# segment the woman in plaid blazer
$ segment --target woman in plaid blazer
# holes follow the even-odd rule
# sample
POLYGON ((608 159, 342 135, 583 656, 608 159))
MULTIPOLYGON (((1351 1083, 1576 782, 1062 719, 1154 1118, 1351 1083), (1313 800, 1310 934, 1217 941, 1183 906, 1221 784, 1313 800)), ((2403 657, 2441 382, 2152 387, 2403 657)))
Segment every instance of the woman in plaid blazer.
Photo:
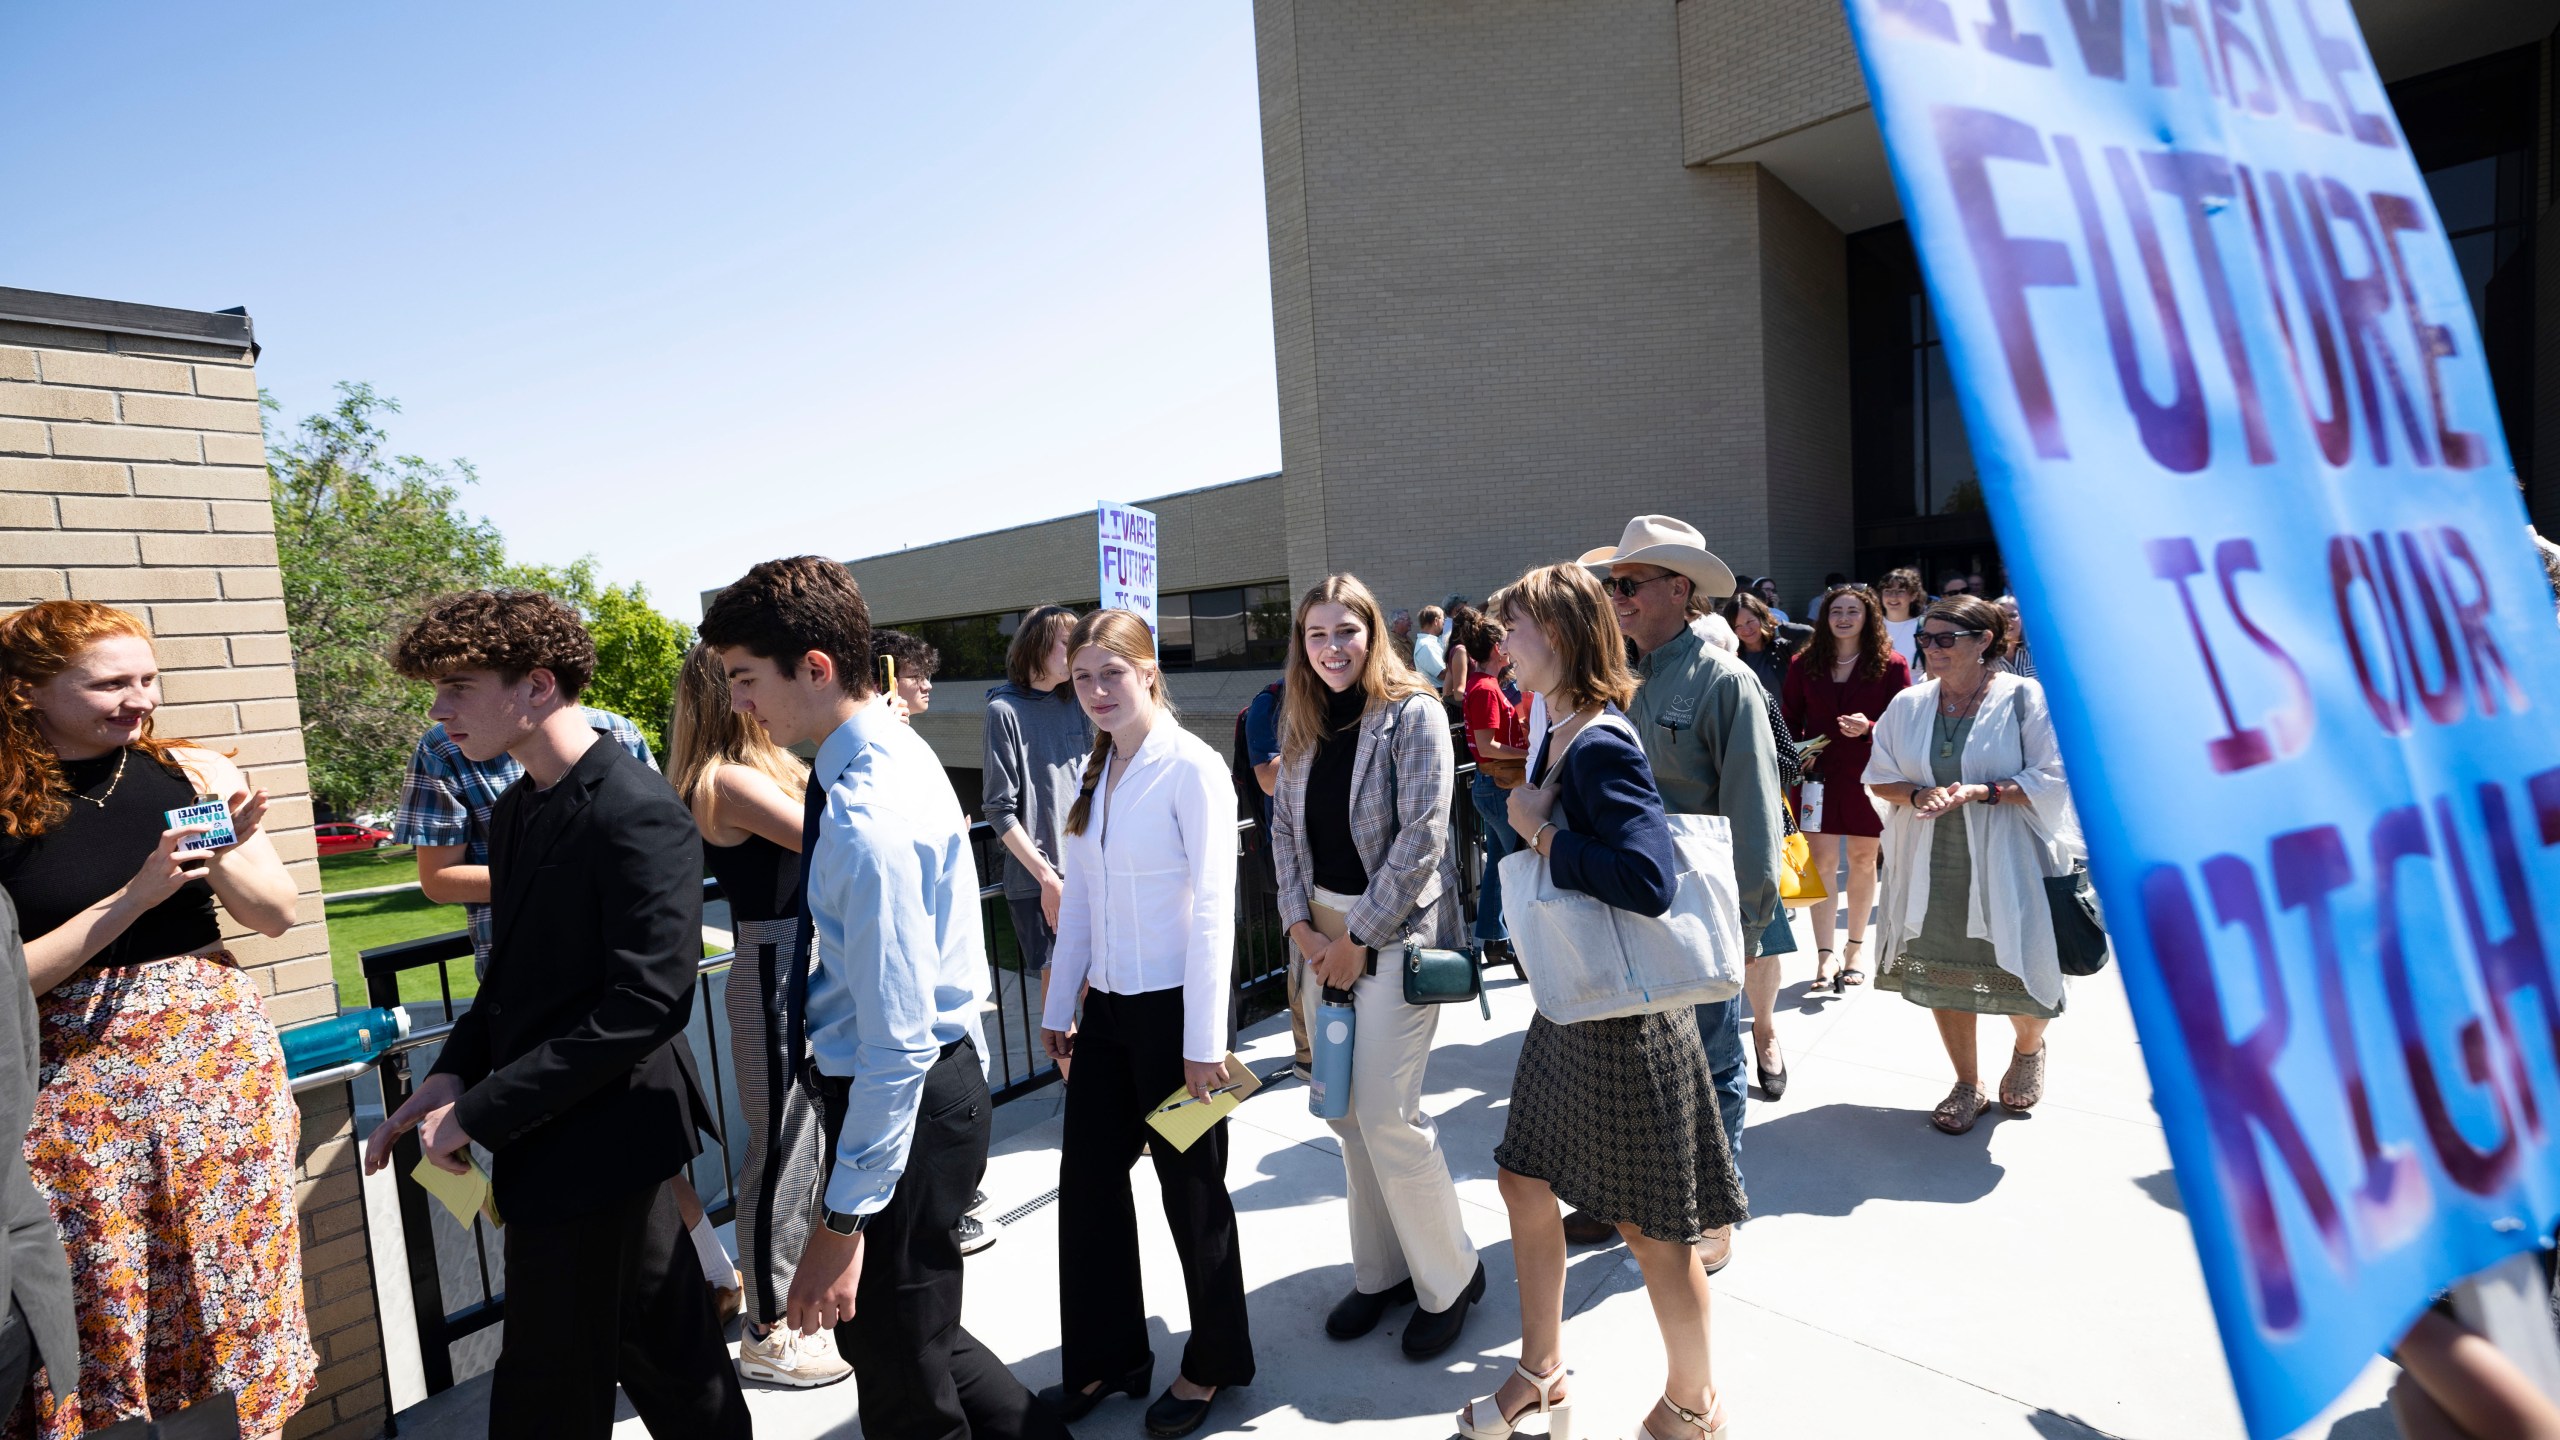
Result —
POLYGON ((1464 945, 1450 818, 1455 764, 1448 724, 1436 696, 1389 644, 1376 600, 1359 579, 1335 574, 1301 599, 1286 671, 1280 768, 1273 803, 1273 848, 1281 918, 1306 964, 1325 988, 1350 991, 1357 1018, 1349 1111, 1332 1122, 1344 1154, 1355 1287, 1325 1322, 1328 1334, 1346 1341, 1369 1333, 1393 1304, 1415 1302, 1421 1311, 1404 1332, 1403 1350, 1416 1359, 1437 1355, 1454 1343, 1486 1279, 1462 1223, 1459 1199, 1421 1096, 1438 1007, 1407 1004, 1395 965, 1379 966, 1377 951, 1411 942, 1438 948, 1464 945))

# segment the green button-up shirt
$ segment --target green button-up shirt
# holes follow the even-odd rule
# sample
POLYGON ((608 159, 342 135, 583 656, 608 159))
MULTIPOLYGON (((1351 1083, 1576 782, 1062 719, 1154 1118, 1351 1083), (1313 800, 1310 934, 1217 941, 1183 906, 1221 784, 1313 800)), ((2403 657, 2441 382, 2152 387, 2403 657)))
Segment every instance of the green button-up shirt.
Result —
POLYGON ((1722 816, 1729 821, 1744 937, 1753 954, 1781 909, 1778 876, 1783 814, 1774 743, 1758 680, 1743 662, 1710 646, 1685 626, 1676 637, 1637 662, 1639 687, 1626 712, 1637 730, 1667 811, 1722 816))

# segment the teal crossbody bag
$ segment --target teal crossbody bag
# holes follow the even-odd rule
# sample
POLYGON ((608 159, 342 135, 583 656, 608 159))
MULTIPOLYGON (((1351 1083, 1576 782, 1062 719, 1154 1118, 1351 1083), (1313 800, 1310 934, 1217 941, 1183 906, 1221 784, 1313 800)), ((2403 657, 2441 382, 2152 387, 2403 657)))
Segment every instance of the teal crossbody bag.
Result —
MULTIPOLYGON (((1491 1019, 1489 1001, 1483 992, 1480 954, 1475 949, 1459 950, 1423 946, 1410 937, 1399 947, 1403 953, 1399 964, 1404 1000, 1413 1005, 1437 1005, 1476 1000, 1485 1018, 1491 1019)), ((1393 723, 1380 736, 1387 747, 1387 787, 1391 813, 1399 814, 1393 723)))

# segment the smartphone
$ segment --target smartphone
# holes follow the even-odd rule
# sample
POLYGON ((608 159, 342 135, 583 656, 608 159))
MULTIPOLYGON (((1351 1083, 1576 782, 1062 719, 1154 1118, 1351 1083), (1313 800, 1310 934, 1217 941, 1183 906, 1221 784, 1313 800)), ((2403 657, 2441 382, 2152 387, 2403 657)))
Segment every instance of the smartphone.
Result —
POLYGON ((180 857, 207 854, 237 842, 228 803, 217 797, 200 796, 195 803, 179 809, 164 811, 168 829, 200 825, 210 827, 191 838, 175 854, 180 857))
POLYGON ((894 694, 896 690, 896 664, 894 656, 884 654, 876 657, 880 668, 880 685, 883 695, 894 694))

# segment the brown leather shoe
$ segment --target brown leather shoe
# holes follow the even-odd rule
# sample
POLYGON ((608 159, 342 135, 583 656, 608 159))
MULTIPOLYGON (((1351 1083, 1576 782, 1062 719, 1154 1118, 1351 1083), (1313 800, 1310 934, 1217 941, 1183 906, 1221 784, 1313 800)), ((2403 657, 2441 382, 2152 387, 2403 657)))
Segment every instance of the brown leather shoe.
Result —
POLYGON ((2013 1054, 2012 1063, 1999 1088, 1999 1098, 2003 1107, 2013 1113, 2024 1115, 2040 1102, 2044 1095, 2047 1045, 2042 1045, 2032 1054, 2013 1054))
POLYGON ((1726 1225, 1707 1230, 1696 1247, 1705 1274, 1713 1276, 1729 1265, 1732 1255, 1734 1226, 1726 1225))
POLYGON ((1563 1228, 1569 1244, 1580 1245, 1591 1245, 1615 1242, 1622 1237, 1615 1225, 1597 1219, 1579 1210, 1567 1211, 1563 1221, 1563 1228))

